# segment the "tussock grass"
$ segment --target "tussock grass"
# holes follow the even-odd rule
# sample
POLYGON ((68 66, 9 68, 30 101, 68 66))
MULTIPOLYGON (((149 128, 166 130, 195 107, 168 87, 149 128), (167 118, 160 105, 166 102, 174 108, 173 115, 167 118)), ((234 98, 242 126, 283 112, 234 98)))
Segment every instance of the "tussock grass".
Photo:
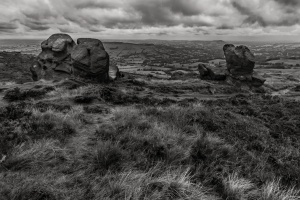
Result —
POLYGON ((230 175, 223 180, 224 188, 224 196, 225 196, 229 199, 255 199, 259 198, 259 195, 255 185, 248 180, 243 178, 239 178, 237 174, 237 173, 230 175))
POLYGON ((43 86, 39 87, 30 89, 22 90, 21 89, 17 87, 13 89, 9 90, 5 93, 4 99, 5 99, 11 102, 16 101, 31 99, 34 99, 43 97, 49 92, 55 90, 55 88, 51 86, 43 86))
MULTIPOLYGON (((236 200, 245 199, 267 200, 272 199, 299 199, 299 150, 298 135, 298 109, 299 103, 284 101, 280 99, 258 96, 250 97, 242 95, 223 100, 182 104, 160 104, 156 106, 149 103, 140 103, 141 99, 136 99, 112 85, 102 87, 86 86, 70 90, 60 88, 46 94, 46 101, 70 102, 68 109, 53 106, 22 103, 0 109, 1 128, 6 132, 0 135, 1 144, 6 145, 0 153, 7 156, 0 162, 0 195, 8 199, 115 199, 198 199, 207 200, 230 199, 236 200), (73 101, 76 96, 83 96, 89 92, 110 104, 77 105, 73 101), (129 105, 134 102, 139 105, 129 105)), ((135 82, 136 86, 149 83, 135 82)))
POLYGON ((300 199, 300 191, 293 188, 286 188, 281 185, 279 180, 274 180, 272 181, 271 181, 262 186, 262 195, 260 199, 263 200, 296 200, 300 199))

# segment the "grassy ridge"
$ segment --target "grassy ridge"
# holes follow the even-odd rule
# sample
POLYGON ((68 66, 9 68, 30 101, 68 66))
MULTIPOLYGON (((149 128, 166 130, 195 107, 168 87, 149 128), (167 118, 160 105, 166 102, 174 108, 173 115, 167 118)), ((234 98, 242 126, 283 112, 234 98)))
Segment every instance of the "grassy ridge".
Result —
MULTIPOLYGON (((103 87, 91 85, 75 89, 55 88, 39 95, 38 101, 27 97, 30 93, 16 92, 16 97, 22 96, 23 102, 17 97, 16 102, 0 109, 1 128, 0 143, 0 199, 48 199, 52 200, 65 199, 197 199, 210 200, 225 199, 294 200, 299 199, 300 169, 299 135, 300 131, 300 103, 266 95, 239 95, 226 99, 210 101, 176 102, 170 100, 146 99, 123 92, 114 85, 103 87)), ((10 93, 10 100, 14 101, 14 94, 10 93)))

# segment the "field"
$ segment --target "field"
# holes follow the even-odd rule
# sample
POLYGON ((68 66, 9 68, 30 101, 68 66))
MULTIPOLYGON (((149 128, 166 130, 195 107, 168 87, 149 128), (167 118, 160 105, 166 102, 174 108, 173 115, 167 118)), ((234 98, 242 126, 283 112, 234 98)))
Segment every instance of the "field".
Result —
POLYGON ((280 64, 291 65, 296 66, 297 64, 300 65, 300 60, 298 59, 299 60, 291 59, 283 59, 279 60, 274 60, 268 61, 268 63, 275 64, 280 64))
MULTIPOLYGON (((192 43, 179 41, 175 43, 152 41, 156 45, 120 43, 105 43, 106 48, 124 76, 113 82, 104 84, 84 83, 73 78, 56 82, 41 80, 37 82, 31 82, 31 75, 28 69, 35 57, 16 53, 0 53, 0 200, 61 200, 110 199, 145 200, 149 199, 252 200, 300 200, 300 72, 297 67, 288 69, 278 68, 263 64, 255 70, 267 80, 263 87, 251 90, 243 90, 220 81, 200 80, 197 68, 198 63, 222 62, 219 50, 214 50, 224 43, 220 41, 207 43, 203 42, 192 43), (206 52, 199 53, 201 48, 211 53, 211 57, 206 57, 206 52), (206 58, 200 62, 199 55, 206 58)), ((256 51, 262 51, 257 47, 256 51)))
POLYGON ((203 81, 198 79, 172 80, 152 78, 127 73, 124 78, 105 85, 80 85, 73 81, 64 81, 58 82, 44 81, 22 84, 8 83, 1 86, 2 106, 0 110, 1 127, 0 148, 0 196, 4 199, 47 199, 51 200, 66 199, 195 199, 212 200, 225 199, 292 200, 299 199, 300 179, 300 142, 300 117, 299 102, 264 92, 256 93, 241 90, 219 82, 203 81))

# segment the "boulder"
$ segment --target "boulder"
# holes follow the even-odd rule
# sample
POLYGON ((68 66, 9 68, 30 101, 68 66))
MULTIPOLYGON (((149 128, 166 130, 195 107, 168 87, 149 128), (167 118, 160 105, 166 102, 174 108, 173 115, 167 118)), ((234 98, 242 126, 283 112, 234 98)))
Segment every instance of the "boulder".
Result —
POLYGON ((109 56, 100 40, 91 38, 79 38, 77 41, 77 45, 69 35, 65 34, 53 34, 46 40, 41 43, 42 52, 38 55, 37 59, 30 68, 32 75, 32 79, 36 81, 42 79, 54 79, 58 80, 70 77, 71 76, 78 76, 85 79, 89 81, 96 81, 100 82, 109 80, 109 56))
POLYGON ((226 60, 226 66, 228 70, 228 74, 226 79, 227 83, 237 86, 245 88, 259 87, 263 85, 266 80, 262 77, 256 73, 254 72, 255 62, 255 58, 253 54, 251 52, 248 47, 242 45, 240 46, 235 47, 234 45, 230 44, 226 44, 223 48, 224 53, 226 60))
POLYGON ((220 81, 225 80, 228 73, 227 68, 224 66, 218 66, 211 64, 200 64, 199 63, 198 68, 200 74, 200 78, 203 80, 215 80, 220 81))
POLYGON ((66 34, 53 34, 46 40, 41 43, 42 52, 37 56, 37 60, 34 62, 30 68, 32 75, 32 79, 36 81, 42 79, 47 79, 45 80, 53 79, 58 80, 66 78, 72 74, 71 57, 71 53, 73 49, 76 44, 70 36, 66 34))
POLYGON ((261 76, 255 72, 254 72, 252 76, 252 83, 251 81, 252 86, 256 87, 260 87, 261 86, 265 83, 266 79, 261 76))
POLYGON ((42 51, 38 56, 38 59, 45 62, 60 62, 64 60, 69 57, 73 48, 76 44, 70 36, 66 34, 52 34, 47 40, 43 41, 41 45, 42 51))
POLYGON ((109 67, 109 79, 112 81, 117 79, 121 77, 121 74, 117 65, 115 64, 117 63, 112 63, 109 67))
POLYGON ((220 66, 222 67, 217 66, 209 65, 207 67, 209 75, 210 76, 212 80, 225 80, 226 78, 227 72, 227 68, 225 67, 220 66))
POLYGON ((108 71, 109 73, 109 55, 104 49, 102 42, 100 40, 88 38, 78 38, 78 44, 73 50, 71 54, 74 76, 81 76, 85 78, 94 79, 101 82, 109 80, 108 71))
MULTIPOLYGON (((33 81, 37 81, 41 79, 50 80, 57 80, 57 81, 71 77, 70 76, 70 74, 65 72, 65 69, 59 70, 53 70, 52 68, 48 68, 40 62, 39 61, 35 61, 30 68, 30 69, 32 76, 33 81)), ((65 63, 61 64, 64 65, 64 64, 65 63)))
POLYGON ((249 48, 243 45, 235 47, 234 45, 230 44, 225 44, 223 48, 224 53, 226 60, 227 68, 230 73, 230 74, 239 76, 242 75, 250 75, 254 72, 253 71, 255 64, 255 59, 254 55, 250 52, 249 48))
POLYGON ((199 64, 198 66, 198 70, 200 74, 200 77, 201 79, 207 77, 209 74, 207 68, 205 64, 199 64))

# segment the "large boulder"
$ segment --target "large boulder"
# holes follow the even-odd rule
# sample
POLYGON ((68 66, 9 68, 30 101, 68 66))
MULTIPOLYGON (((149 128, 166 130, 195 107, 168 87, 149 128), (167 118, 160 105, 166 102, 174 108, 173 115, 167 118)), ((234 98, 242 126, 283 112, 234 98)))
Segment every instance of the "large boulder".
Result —
POLYGON ((67 77, 72 74, 71 57, 71 53, 73 49, 76 44, 70 36, 66 34, 53 34, 46 40, 41 43, 42 52, 37 56, 37 60, 33 64, 30 69, 32 76, 33 80, 46 79, 59 79, 67 77))
POLYGON ((259 87, 263 85, 266 80, 255 72, 254 73, 255 62, 255 58, 254 54, 250 51, 248 47, 242 45, 236 47, 232 44, 226 44, 223 48, 224 53, 226 60, 226 66, 228 70, 228 74, 226 80, 229 84, 233 84, 237 86, 241 86, 245 88, 259 87))
POLYGON ((45 80, 54 79, 59 80, 74 76, 86 79, 88 81, 96 81, 101 82, 109 80, 109 56, 100 40, 91 38, 81 38, 77 40, 77 45, 69 35, 65 34, 55 34, 50 36, 47 40, 43 41, 41 45, 42 51, 38 56, 37 59, 30 68, 32 75, 32 79, 36 81, 42 79, 47 79, 45 80))
POLYGON ((226 60, 227 68, 230 73, 230 74, 239 76, 248 75, 252 75, 255 64, 255 58, 253 54, 251 52, 248 47, 242 45, 236 47, 232 44, 225 44, 223 48, 224 53, 226 60))
POLYGON ((81 76, 85 78, 91 79, 95 79, 101 82, 109 80, 109 74, 108 76, 109 68, 109 56, 107 52, 106 52, 102 43, 100 40, 88 38, 80 38, 77 42, 78 44, 73 50, 71 54, 72 63, 75 76, 81 76))
POLYGON ((43 41, 41 45, 42 51, 38 56, 38 59, 43 62, 48 62, 53 63, 57 62, 59 63, 67 59, 71 60, 70 59, 70 55, 73 48, 76 44, 70 36, 66 34, 52 34, 47 40, 43 41))

